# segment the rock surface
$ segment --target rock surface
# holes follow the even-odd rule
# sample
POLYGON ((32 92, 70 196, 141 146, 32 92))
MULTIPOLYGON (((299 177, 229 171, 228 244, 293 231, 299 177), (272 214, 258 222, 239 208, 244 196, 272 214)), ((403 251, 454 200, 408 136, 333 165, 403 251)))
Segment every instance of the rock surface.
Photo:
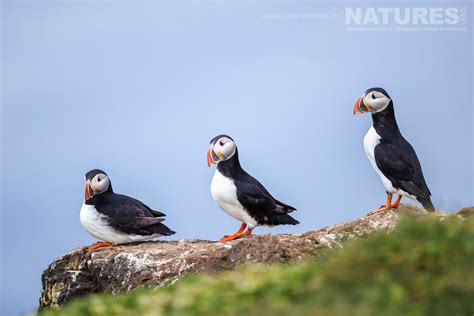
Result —
MULTIPOLYGON (((42 291, 40 299, 40 307, 57 308, 72 299, 94 292, 109 292, 114 293, 130 291, 141 285, 159 286, 174 282, 188 273, 206 273, 211 274, 231 269, 242 263, 263 263, 286 262, 301 259, 308 256, 316 256, 325 248, 339 246, 342 242, 366 235, 375 230, 392 228, 399 219, 401 214, 426 214, 426 211, 414 206, 402 205, 395 211, 387 211, 375 215, 301 234, 255 235, 223 244, 204 240, 156 241, 124 245, 98 249, 90 253, 86 253, 84 248, 79 248, 53 261, 42 274, 42 291)), ((447 213, 436 213, 444 217, 447 213)))

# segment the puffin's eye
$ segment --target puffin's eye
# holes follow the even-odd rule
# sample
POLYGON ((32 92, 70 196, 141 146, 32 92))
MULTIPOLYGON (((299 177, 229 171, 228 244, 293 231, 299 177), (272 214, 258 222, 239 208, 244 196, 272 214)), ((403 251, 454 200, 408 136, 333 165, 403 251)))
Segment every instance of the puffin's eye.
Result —
POLYGON ((224 146, 225 143, 221 140, 219 142, 220 146, 224 146))
POLYGON ((372 99, 376 99, 375 94, 376 93, 372 93, 372 99))

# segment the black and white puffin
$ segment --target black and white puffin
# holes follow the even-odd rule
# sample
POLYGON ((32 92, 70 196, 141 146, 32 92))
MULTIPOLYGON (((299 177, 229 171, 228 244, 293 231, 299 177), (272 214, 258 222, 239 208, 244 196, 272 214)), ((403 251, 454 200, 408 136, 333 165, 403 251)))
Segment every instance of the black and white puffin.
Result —
POLYGON ((152 239, 161 236, 167 236, 175 233, 162 223, 166 215, 160 212, 152 210, 151 208, 139 201, 130 197, 113 192, 111 182, 107 174, 103 170, 95 169, 88 172, 85 176, 86 185, 85 190, 85 200, 80 211, 80 221, 84 228, 93 236, 103 241, 94 244, 86 249, 89 251, 101 247, 140 241, 152 239))
POLYGON ((218 164, 212 180, 211 187, 211 193, 213 198, 220 208, 236 219, 242 222, 240 229, 234 235, 226 235, 218 241, 223 242, 233 240, 241 237, 250 235, 255 227, 259 225, 269 226, 273 226, 286 224, 293 225, 299 224, 299 222, 287 214, 296 210, 295 208, 279 201, 270 194, 260 182, 246 172, 241 166, 239 160, 237 147, 233 139, 226 135, 219 135, 211 140, 209 149, 207 155, 207 160, 209 168, 213 164, 218 164))
POLYGON ((415 151, 408 141, 402 135, 396 121, 394 112, 393 101, 385 90, 381 88, 370 88, 356 101, 353 112, 355 114, 371 112, 372 116, 373 124, 365 136, 364 141, 364 148, 370 162, 384 184, 387 195, 386 203, 379 208, 369 213, 371 215, 392 208, 397 208, 403 195, 420 202, 427 211, 434 211, 434 207, 430 199, 431 193, 427 185, 423 175, 421 165, 415 151), (395 194, 399 195, 395 203, 391 203, 392 198, 395 194))

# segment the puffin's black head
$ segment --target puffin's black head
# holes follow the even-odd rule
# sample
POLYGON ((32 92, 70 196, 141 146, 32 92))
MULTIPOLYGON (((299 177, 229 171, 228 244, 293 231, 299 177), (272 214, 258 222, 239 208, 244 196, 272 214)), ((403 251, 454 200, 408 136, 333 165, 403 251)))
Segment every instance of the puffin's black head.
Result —
POLYGON ((233 139, 229 136, 225 135, 220 135, 215 137, 210 141, 210 145, 209 149, 207 153, 207 160, 209 168, 212 164, 216 164, 229 159, 234 156, 237 148, 235 143, 233 139))
POLYGON ((95 196, 108 191, 112 191, 110 180, 108 176, 104 171, 98 169, 94 169, 86 173, 85 178, 86 183, 85 192, 85 200, 87 201, 95 196))
POLYGON ((392 101, 390 97, 386 91, 382 88, 376 88, 372 88, 365 91, 363 95, 355 102, 353 113, 356 114, 361 114, 369 112, 373 113, 377 113, 383 111, 392 101))

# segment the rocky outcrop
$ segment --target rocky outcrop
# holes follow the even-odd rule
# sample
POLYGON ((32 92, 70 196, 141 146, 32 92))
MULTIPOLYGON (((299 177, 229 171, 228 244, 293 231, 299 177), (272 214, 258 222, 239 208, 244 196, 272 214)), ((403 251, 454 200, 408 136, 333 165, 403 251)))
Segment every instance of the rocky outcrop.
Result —
MULTIPOLYGON (((86 253, 84 248, 79 248, 53 261, 42 274, 42 291, 39 306, 57 308, 72 299, 94 292, 107 292, 116 293, 130 291, 141 285, 158 286, 174 282, 186 274, 195 273, 203 273, 212 274, 231 269, 242 263, 264 263, 287 262, 302 259, 309 256, 318 256, 323 248, 334 247, 345 241, 366 235, 375 230, 392 228, 403 213, 424 214, 427 212, 414 206, 402 205, 395 211, 389 211, 341 224, 331 226, 301 234, 255 235, 223 244, 205 240, 155 241, 124 245, 98 249, 90 253, 86 253)), ((443 217, 447 213, 436 213, 443 217)))

